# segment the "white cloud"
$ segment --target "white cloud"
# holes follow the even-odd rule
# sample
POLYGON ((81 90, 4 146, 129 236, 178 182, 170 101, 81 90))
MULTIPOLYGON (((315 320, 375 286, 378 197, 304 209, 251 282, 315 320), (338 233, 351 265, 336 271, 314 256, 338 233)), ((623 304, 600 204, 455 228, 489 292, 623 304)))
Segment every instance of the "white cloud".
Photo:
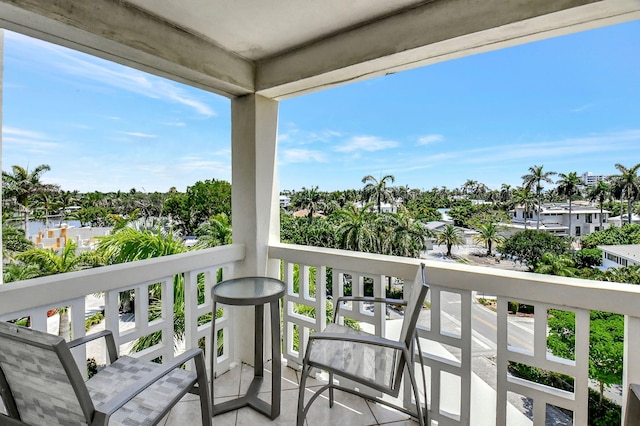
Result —
POLYGON ((323 152, 319 151, 303 149, 291 149, 282 151, 282 163, 303 163, 316 162, 323 163, 327 161, 327 157, 323 152))
MULTIPOLYGON (((52 54, 54 58, 41 58, 46 62, 48 67, 54 67, 76 79, 80 78, 125 90, 151 98, 179 103, 194 110, 199 114, 208 117, 215 116, 216 113, 211 106, 193 96, 190 92, 165 79, 130 68, 86 55, 63 47, 43 42, 13 33, 6 32, 14 42, 30 46, 28 51, 45 50, 52 54)), ((39 55, 33 55, 35 59, 39 55)))
POLYGON ((445 140, 444 136, 440 134, 428 134, 430 135, 426 135, 419 138, 418 141, 417 145, 425 145, 438 142, 441 142, 445 140))
POLYGON ((9 135, 29 138, 38 139, 42 139, 46 136, 41 133, 28 130, 21 129, 10 127, 2 126, 2 132, 3 136, 9 135))
POLYGON ((150 134, 139 132, 121 132, 124 134, 135 137, 142 138, 157 138, 158 136, 159 135, 150 134))
POLYGON ((54 149, 58 148, 60 144, 56 142, 52 142, 47 136, 39 132, 11 127, 2 127, 2 141, 4 146, 11 146, 25 151, 32 154, 45 154, 54 149))
POLYGON ((348 140, 344 145, 335 147, 334 150, 338 152, 353 153, 357 153, 362 151, 371 152, 389 149, 397 147, 400 143, 390 140, 384 140, 376 136, 355 136, 348 140))

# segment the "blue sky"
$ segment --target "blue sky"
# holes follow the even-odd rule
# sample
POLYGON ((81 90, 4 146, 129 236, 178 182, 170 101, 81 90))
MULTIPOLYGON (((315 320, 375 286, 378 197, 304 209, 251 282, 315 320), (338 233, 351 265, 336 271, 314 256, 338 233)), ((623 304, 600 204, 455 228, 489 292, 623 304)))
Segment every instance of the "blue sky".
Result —
MULTIPOLYGON (((627 23, 459 59, 282 101, 280 105, 278 149, 280 190, 314 186, 326 191, 362 187, 362 176, 394 174, 397 184, 426 190, 436 186, 458 187, 470 178, 497 189, 503 183, 518 185, 530 166, 539 165, 550 171, 604 174, 615 174, 615 163, 631 166, 640 162, 640 21, 627 23)), ((2 166, 5 171, 15 164, 31 168, 44 163, 52 166, 43 181, 60 184, 63 190, 95 191, 166 191, 173 186, 182 191, 197 181, 212 178, 230 180, 230 100, 209 93, 10 32, 5 32, 2 166)))

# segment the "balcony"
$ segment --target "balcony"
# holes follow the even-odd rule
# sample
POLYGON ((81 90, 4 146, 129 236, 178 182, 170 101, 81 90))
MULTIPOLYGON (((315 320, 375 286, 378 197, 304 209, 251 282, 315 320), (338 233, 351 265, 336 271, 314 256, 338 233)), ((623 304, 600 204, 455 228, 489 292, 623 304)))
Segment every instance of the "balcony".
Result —
MULTIPOLYGON (((426 361, 430 418, 439 424, 482 425, 545 424, 545 417, 560 409, 576 425, 587 424, 589 349, 589 310, 598 310, 625 315, 623 394, 623 413, 629 383, 640 383, 640 368, 629 355, 640 351, 640 288, 636 286, 573 279, 441 262, 427 262, 427 280, 431 284, 429 308, 424 309, 419 322, 419 332, 426 361), (551 356, 547 349, 547 313, 551 308, 575 313, 575 360, 562 360, 551 356), (575 390, 570 392, 518 379, 507 373, 510 360, 573 377, 575 390), (513 301, 533 305, 534 313, 525 327, 509 318, 507 304, 513 301), (475 303, 475 293, 496 295, 497 312, 491 312, 475 303), (477 316, 480 309, 487 317, 477 316)), ((183 348, 211 345, 211 323, 202 320, 211 311, 210 290, 221 272, 223 278, 231 278, 241 268, 246 256, 246 246, 237 244, 189 253, 41 278, 0 286, 0 321, 30 316, 32 328, 47 329, 47 310, 69 307, 73 337, 85 335, 86 295, 104 294, 105 327, 114 331, 116 342, 122 350, 140 337, 161 330, 163 339, 156 345, 134 355, 146 359, 170 359, 183 348), (183 274, 185 286, 185 333, 178 350, 174 346, 173 282, 177 274, 183 274), (135 292, 135 319, 123 328, 118 309, 119 293, 128 290, 135 292), (160 317, 150 323, 145 314, 149 308, 149 285, 161 283, 163 297, 160 317), (205 302, 197 304, 198 282, 205 287, 205 302)), ((363 293, 365 278, 373 287, 374 296, 383 296, 389 283, 403 282, 408 289, 417 279, 418 260, 285 244, 268 246, 268 269, 273 276, 281 275, 288 287, 282 306, 282 336, 284 369, 282 414, 275 423, 289 423, 294 421, 299 366, 309 331, 322 329, 327 317, 326 285, 331 283, 333 295, 342 295, 350 285, 355 295, 363 293), (327 268, 331 270, 331 282, 327 283, 327 268), (301 304, 314 310, 300 309, 301 304)), ((216 335, 223 343, 216 359, 216 396, 229 397, 243 391, 243 379, 251 368, 253 336, 245 331, 254 327, 248 311, 226 308, 216 323, 216 335)), ((348 417, 350 424, 381 424, 391 421, 405 421, 407 417, 350 396, 343 396, 332 410, 321 400, 316 402, 307 422, 311 425, 348 417)), ((380 335, 393 335, 400 313, 376 310, 366 306, 353 306, 346 315, 359 322, 362 328, 380 335)), ((268 423, 267 419, 246 409, 215 418, 223 424, 268 423)), ((198 412, 186 398, 169 416, 168 425, 188 422, 198 412)), ((80 366, 87 357, 86 348, 73 353, 80 366)))

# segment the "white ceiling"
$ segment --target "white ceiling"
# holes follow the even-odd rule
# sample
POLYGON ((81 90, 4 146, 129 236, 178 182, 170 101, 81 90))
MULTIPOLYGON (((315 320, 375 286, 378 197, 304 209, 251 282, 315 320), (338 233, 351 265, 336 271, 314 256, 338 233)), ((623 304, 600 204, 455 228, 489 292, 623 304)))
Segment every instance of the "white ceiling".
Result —
POLYGON ((528 42, 640 18, 640 0, 263 0, 0 0, 0 27, 19 32, 230 97, 254 93, 278 100, 338 85, 528 42))
POLYGON ((292 49, 380 18, 414 5, 429 2, 421 0, 233 0, 126 0, 127 2, 180 27, 210 40, 217 45, 250 60, 260 60, 292 49))

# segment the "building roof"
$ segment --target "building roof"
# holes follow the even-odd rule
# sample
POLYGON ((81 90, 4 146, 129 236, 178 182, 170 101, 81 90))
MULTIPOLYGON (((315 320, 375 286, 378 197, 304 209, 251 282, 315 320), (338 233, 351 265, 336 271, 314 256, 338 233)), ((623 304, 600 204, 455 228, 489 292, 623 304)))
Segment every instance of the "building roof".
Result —
MULTIPOLYGON (((542 204, 542 214, 554 214, 552 213, 561 214, 569 214, 569 205, 567 201, 562 203, 552 203, 542 204)), ((596 206, 588 205, 583 204, 585 203, 573 202, 571 208, 571 214, 579 214, 596 213, 600 213, 600 208, 596 206)), ((602 210, 602 214, 608 214, 611 212, 605 209, 606 210, 602 210)), ((523 206, 519 205, 515 207, 518 209, 523 209, 523 206)))
POLYGON ((640 262, 640 244, 628 244, 626 245, 610 245, 598 246, 603 252, 607 253, 623 258, 637 262, 640 262))

